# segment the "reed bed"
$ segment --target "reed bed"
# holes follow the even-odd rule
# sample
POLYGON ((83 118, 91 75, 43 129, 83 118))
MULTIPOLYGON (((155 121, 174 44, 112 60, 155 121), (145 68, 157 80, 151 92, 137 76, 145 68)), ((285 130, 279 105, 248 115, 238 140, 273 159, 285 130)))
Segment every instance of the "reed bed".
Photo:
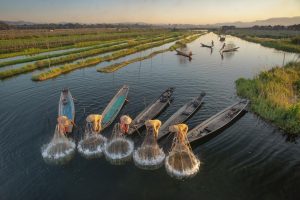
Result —
MULTIPOLYGON (((116 43, 116 44, 112 46, 112 43, 104 45, 103 46, 103 47, 98 49, 94 49, 75 54, 71 54, 67 56, 53 59, 38 61, 33 64, 29 64, 19 68, 6 70, 0 72, 0 79, 3 79, 18 75, 24 73, 30 72, 37 69, 40 69, 48 67, 51 65, 55 65, 73 61, 80 59, 86 58, 91 56, 105 53, 124 49, 129 48, 143 44, 151 42, 167 40, 171 38, 175 38, 179 37, 180 34, 176 33, 174 33, 166 37, 159 36, 155 38, 138 40, 139 41, 127 41, 127 43, 123 44, 116 43)), ((77 64, 79 63, 81 62, 77 62, 77 64)))
MULTIPOLYGON (((10 66, 11 65, 23 63, 35 61, 47 59, 57 57, 79 53, 91 50, 105 47, 113 45, 117 45, 128 41, 124 40, 121 40, 119 41, 114 41, 106 43, 103 43, 103 44, 90 47, 82 49, 78 49, 71 51, 56 53, 45 55, 41 55, 28 57, 14 60, 3 62, 0 63, 0 67, 10 66)), ((53 62, 55 63, 54 60, 53 62)), ((48 66, 48 63, 47 64, 48 66)))
POLYGON ((45 80, 50 79, 77 69, 94 65, 104 61, 111 61, 119 58, 145 50, 151 48, 163 45, 163 44, 172 42, 182 38, 183 36, 174 36, 176 37, 171 37, 167 39, 160 40, 156 42, 152 42, 144 44, 139 45, 131 48, 121 50, 114 53, 110 55, 102 56, 104 57, 91 58, 72 64, 67 64, 63 66, 55 68, 39 74, 33 75, 32 78, 33 81, 41 81, 45 80))
POLYGON ((155 56, 155 55, 169 51, 173 51, 178 48, 185 46, 186 44, 191 42, 195 40, 201 36, 203 34, 198 34, 196 35, 190 36, 177 42, 173 45, 170 47, 166 49, 155 51, 145 56, 136 58, 122 62, 114 64, 104 67, 97 69, 98 72, 107 73, 111 73, 116 71, 130 64, 144 60, 149 59, 155 56))
POLYGON ((251 100, 251 110, 258 114, 263 118, 272 122, 290 134, 300 134, 300 101, 299 97, 300 93, 300 62, 295 62, 287 64, 283 67, 276 67, 268 71, 262 72, 252 79, 247 79, 241 78, 236 81, 236 85, 237 93, 239 96, 247 98, 251 100))
POLYGON ((233 29, 235 30, 230 30, 225 33, 235 36, 236 36, 247 41, 261 44, 263 46, 273 48, 275 49, 289 52, 300 53, 300 47, 299 38, 300 31, 282 30, 261 30, 241 29, 233 29))
POLYGON ((142 36, 160 34, 164 32, 171 32, 166 30, 157 30, 155 31, 151 30, 147 30, 141 31, 137 30, 115 31, 117 30, 106 31, 86 32, 82 32, 79 30, 72 30, 65 33, 55 34, 58 31, 56 30, 52 32, 42 32, 42 34, 33 34, 36 32, 32 31, 32 35, 28 35, 25 37, 15 36, 17 37, 12 36, 15 34, 18 35, 19 33, 17 31, 13 32, 7 32, 12 34, 6 37, 1 35, 0 44, 0 54, 7 54, 17 52, 23 52, 23 55, 31 55, 26 53, 26 49, 34 49, 37 51, 40 49, 46 49, 74 45, 84 42, 101 41, 106 41, 120 39, 124 39, 142 36))

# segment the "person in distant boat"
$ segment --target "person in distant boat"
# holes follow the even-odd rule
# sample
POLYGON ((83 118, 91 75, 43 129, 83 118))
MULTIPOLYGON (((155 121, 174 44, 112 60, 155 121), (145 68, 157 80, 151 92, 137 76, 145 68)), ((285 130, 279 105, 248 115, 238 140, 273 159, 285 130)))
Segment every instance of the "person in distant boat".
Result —
POLYGON ((214 41, 212 39, 211 46, 214 46, 214 41))
POLYGON ((219 50, 223 50, 225 48, 226 44, 225 41, 221 49, 219 50))

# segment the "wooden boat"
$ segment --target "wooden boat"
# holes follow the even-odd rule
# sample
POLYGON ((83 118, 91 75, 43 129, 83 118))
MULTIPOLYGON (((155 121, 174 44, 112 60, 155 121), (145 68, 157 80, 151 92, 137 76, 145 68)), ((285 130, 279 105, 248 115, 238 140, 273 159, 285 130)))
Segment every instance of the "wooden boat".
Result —
POLYGON ((196 142, 196 141, 200 143, 208 141, 210 139, 218 133, 224 128, 230 125, 236 119, 244 113, 245 109, 249 102, 248 100, 242 100, 230 106, 201 123, 193 129, 192 130, 188 132, 187 136, 190 143, 196 142))
POLYGON ((213 48, 213 46, 212 45, 208 45, 201 43, 200 43, 202 47, 213 48))
POLYGON ((63 89, 60 96, 58 111, 58 116, 64 116, 68 118, 68 121, 69 119, 71 123, 70 124, 66 130, 67 133, 73 132, 72 131, 74 123, 75 115, 75 108, 73 98, 69 90, 70 89, 63 89))
POLYGON ((132 122, 129 129, 128 134, 132 134, 133 133, 139 129, 144 126, 145 121, 153 119, 162 112, 164 108, 165 108, 171 103, 172 99, 172 95, 173 93, 175 88, 171 88, 173 87, 169 88, 162 93, 158 99, 144 109, 132 122))
POLYGON ((229 52, 236 51, 241 47, 235 47, 233 48, 228 49, 224 49, 223 48, 222 53, 225 52, 229 52))
POLYGON ((174 50, 178 53, 176 54, 179 55, 187 57, 191 59, 192 58, 192 54, 190 51, 190 54, 185 53, 178 50, 174 50))
POLYGON ((103 130, 109 126, 115 119, 124 105, 127 99, 127 96, 129 91, 129 87, 126 85, 124 85, 117 93, 109 103, 102 113, 102 130, 103 130))
POLYGON ((199 95, 199 96, 194 98, 183 106, 172 115, 161 127, 158 135, 158 139, 160 139, 169 133, 169 126, 182 123, 189 119, 200 107, 202 105, 204 96, 205 96, 205 93, 204 92, 199 95))

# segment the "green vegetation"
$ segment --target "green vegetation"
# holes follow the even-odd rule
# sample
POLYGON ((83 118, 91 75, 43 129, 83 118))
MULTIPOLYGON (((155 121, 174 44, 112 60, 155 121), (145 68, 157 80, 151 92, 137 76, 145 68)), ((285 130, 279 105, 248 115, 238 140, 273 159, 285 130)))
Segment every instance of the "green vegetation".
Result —
POLYGON ((103 48, 93 49, 96 47, 92 47, 88 49, 90 50, 85 49, 85 51, 79 53, 73 54, 67 56, 46 60, 44 60, 38 61, 32 64, 29 64, 19 68, 11 69, 3 71, 0 72, 0 78, 2 79, 14 76, 20 74, 32 71, 36 69, 40 69, 48 67, 51 65, 55 65, 73 61, 96 55, 105 53, 124 49, 137 46, 143 44, 145 44, 151 42, 162 41, 174 38, 178 38, 181 34, 182 33, 171 33, 173 34, 169 34, 166 38, 161 36, 159 36, 155 38, 147 39, 143 39, 135 41, 134 40, 130 41, 127 41, 127 43, 124 43, 124 41, 121 41, 113 43, 108 43, 101 46, 103 48))
POLYGON ((36 75, 33 75, 32 80, 37 81, 41 81, 56 77, 60 75, 60 74, 64 74, 77 69, 94 65, 104 61, 109 61, 113 60, 132 54, 151 48, 163 45, 164 44, 172 42, 182 38, 183 37, 188 36, 186 35, 182 36, 175 36, 165 39, 166 38, 161 39, 156 42, 152 42, 155 41, 153 40, 149 43, 143 44, 126 49, 123 49, 111 54, 112 55, 107 55, 102 57, 90 58, 73 64, 69 64, 49 70, 36 75))
POLYGON ((232 30, 227 30, 226 33, 227 34, 233 35, 245 40, 261 44, 263 46, 274 48, 278 50, 281 50, 291 52, 300 53, 300 45, 299 41, 300 39, 299 37, 300 31, 284 30, 264 30, 242 29, 234 29, 232 30))
MULTIPOLYGON (((79 53, 96 49, 106 47, 113 45, 117 45, 126 42, 126 40, 121 40, 123 41, 115 41, 107 43, 105 43, 101 45, 94 46, 82 49, 79 49, 71 51, 56 53, 51 54, 47 55, 43 55, 35 56, 19 59, 8 61, 0 63, 0 67, 2 67, 17 64, 29 62, 41 60, 57 57, 79 53)), ((50 60, 50 64, 59 64, 54 60, 50 60)), ((47 67, 49 64, 48 65, 49 60, 43 62, 47 62, 47 67)), ((26 50, 28 51, 32 50, 30 49, 26 50)), ((60 57, 58 60, 62 60, 60 57)), ((66 60, 68 61, 67 58, 66 60)))
POLYGON ((203 34, 197 34, 195 35, 194 35, 176 42, 175 44, 170 47, 166 49, 156 51, 146 56, 136 58, 126 61, 119 63, 114 64, 104 67, 101 68, 96 71, 100 72, 105 73, 110 73, 118 70, 132 63, 137 62, 154 57, 155 55, 169 51, 173 51, 178 48, 182 47, 200 37, 203 34))
POLYGON ((251 109, 262 117, 274 123, 291 134, 300 134, 300 99, 299 101, 300 93, 300 62, 286 64, 284 67, 276 67, 268 71, 261 72, 261 73, 252 79, 247 79, 241 78, 236 81, 237 95, 247 98, 251 100, 251 109))
POLYGON ((155 35, 163 33, 170 32, 165 30, 145 30, 141 29, 127 30, 103 29, 70 29, 68 30, 14 30, 0 31, 0 54, 7 54, 6 57, 14 55, 15 54, 10 55, 10 53, 23 52, 18 55, 30 55, 33 53, 38 53, 47 49, 58 48, 70 48, 71 45, 75 46, 87 42, 104 41, 133 38, 135 37, 155 35), (29 52, 25 50, 31 49, 32 50, 29 52))

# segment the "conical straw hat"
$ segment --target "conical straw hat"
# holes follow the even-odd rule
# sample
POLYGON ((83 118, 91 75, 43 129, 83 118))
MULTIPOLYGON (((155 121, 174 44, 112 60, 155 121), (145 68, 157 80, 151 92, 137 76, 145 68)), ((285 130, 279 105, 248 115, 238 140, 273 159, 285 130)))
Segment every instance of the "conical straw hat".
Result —
POLYGON ((128 115, 123 115, 123 117, 122 115, 120 119, 121 123, 123 123, 127 125, 131 124, 132 120, 128 115))
POLYGON ((92 114, 88 115, 88 117, 86 119, 87 122, 91 123, 97 121, 101 121, 102 119, 102 115, 95 114, 92 114))

